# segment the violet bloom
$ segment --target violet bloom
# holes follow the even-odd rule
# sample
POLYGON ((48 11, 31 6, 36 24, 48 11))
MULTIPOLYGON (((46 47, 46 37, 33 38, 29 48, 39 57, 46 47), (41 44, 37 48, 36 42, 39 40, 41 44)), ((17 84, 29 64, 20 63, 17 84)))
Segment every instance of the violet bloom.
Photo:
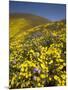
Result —
POLYGON ((33 70, 34 73, 38 71, 37 67, 36 69, 35 67, 33 70))
POLYGON ((41 70, 40 70, 36 68, 35 67, 33 71, 34 73, 38 72, 40 75, 41 70))

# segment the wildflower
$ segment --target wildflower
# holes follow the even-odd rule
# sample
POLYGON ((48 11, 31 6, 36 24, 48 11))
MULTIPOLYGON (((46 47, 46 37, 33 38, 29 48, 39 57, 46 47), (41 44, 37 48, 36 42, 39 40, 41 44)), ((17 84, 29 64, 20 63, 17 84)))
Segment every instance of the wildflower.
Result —
POLYGON ((42 74, 39 76, 43 79, 46 77, 44 76, 46 75, 42 74))
POLYGON ((44 70, 45 69, 45 65, 43 64, 41 64, 41 66, 44 70))
POLYGON ((35 76, 33 76, 33 80, 36 80, 37 77, 35 76))
POLYGON ((37 77, 37 81, 39 82, 40 81, 40 77, 37 77))
POLYGON ((49 81, 53 80, 51 79, 53 78, 49 77, 49 81))
POLYGON ((57 74, 56 76, 55 74, 54 79, 57 80, 58 78, 57 74))
POLYGON ((33 70, 34 73, 38 71, 37 67, 36 69, 35 67, 33 70))
POLYGON ((66 77, 65 74, 62 74, 61 77, 65 80, 66 77))
POLYGON ((53 60, 50 60, 49 64, 52 64, 53 62, 53 60))
POLYGON ((40 82, 39 84, 38 82, 38 86, 41 86, 40 82))

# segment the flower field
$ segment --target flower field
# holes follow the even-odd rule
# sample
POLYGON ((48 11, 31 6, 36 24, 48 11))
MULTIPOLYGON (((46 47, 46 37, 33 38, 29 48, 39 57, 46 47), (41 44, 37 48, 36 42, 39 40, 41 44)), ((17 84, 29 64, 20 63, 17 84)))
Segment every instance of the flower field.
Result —
POLYGON ((9 55, 9 87, 12 88, 26 88, 41 87, 58 86, 65 86, 66 84, 66 24, 64 20, 60 21, 52 22, 46 23, 48 24, 43 24, 35 26, 32 27, 32 26, 27 23, 24 19, 19 19, 19 22, 16 21, 16 25, 15 23, 14 25, 15 21, 11 20, 10 21, 10 37, 9 46, 10 44, 9 50, 10 54, 9 55))

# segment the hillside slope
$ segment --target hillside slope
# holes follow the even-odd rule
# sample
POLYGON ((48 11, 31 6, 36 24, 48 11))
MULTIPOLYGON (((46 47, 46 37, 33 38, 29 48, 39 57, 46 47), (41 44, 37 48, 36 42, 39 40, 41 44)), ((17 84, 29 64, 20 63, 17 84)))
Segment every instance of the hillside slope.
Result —
MULTIPOLYGON (((46 22, 48 23, 42 22, 36 24, 35 22, 37 22, 37 18, 33 23, 33 20, 29 18, 28 19, 24 18, 21 18, 19 15, 18 17, 12 16, 10 20, 10 39, 9 44, 10 42, 9 51, 10 52, 9 55, 9 73, 9 88, 13 89, 20 88, 24 88, 41 87, 58 86, 65 86, 66 84, 66 25, 65 20, 58 21, 54 22, 46 22)), ((25 17, 27 16, 22 16, 25 17)))
POLYGON ((50 20, 43 18, 39 16, 37 16, 30 14, 10 14, 10 36, 11 40, 13 37, 17 37, 17 35, 18 35, 26 30, 27 30, 36 26, 50 22, 52 22, 50 20))
POLYGON ((38 16, 31 14, 24 13, 26 14, 22 13, 19 13, 21 14, 14 13, 16 14, 10 14, 10 19, 19 19, 23 18, 30 22, 30 24, 34 26, 46 23, 51 22, 51 21, 46 18, 40 17, 42 16, 38 16))

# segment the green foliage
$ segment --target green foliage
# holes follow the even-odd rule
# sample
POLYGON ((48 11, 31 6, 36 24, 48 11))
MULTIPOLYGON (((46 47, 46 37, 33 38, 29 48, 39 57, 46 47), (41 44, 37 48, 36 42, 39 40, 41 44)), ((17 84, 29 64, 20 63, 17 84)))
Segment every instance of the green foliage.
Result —
MULTIPOLYGON (((11 29, 16 28, 14 24, 13 26, 10 22, 10 30, 11 28, 10 35, 11 33, 10 38, 11 38, 12 35, 13 39, 13 40, 10 39, 10 58, 9 64, 10 70, 9 80, 9 84, 10 88, 23 88, 38 87, 55 86, 62 86, 66 85, 66 37, 65 24, 62 20, 62 22, 54 22, 37 26, 33 28, 26 30, 22 29, 23 30, 20 34, 15 36, 12 34, 16 32, 15 31, 11 29), (19 37, 20 36, 22 37, 19 37)), ((17 24, 17 30, 21 29, 22 28, 20 20, 17 24)), ((23 25, 27 24, 26 23, 24 20, 23 25)))

